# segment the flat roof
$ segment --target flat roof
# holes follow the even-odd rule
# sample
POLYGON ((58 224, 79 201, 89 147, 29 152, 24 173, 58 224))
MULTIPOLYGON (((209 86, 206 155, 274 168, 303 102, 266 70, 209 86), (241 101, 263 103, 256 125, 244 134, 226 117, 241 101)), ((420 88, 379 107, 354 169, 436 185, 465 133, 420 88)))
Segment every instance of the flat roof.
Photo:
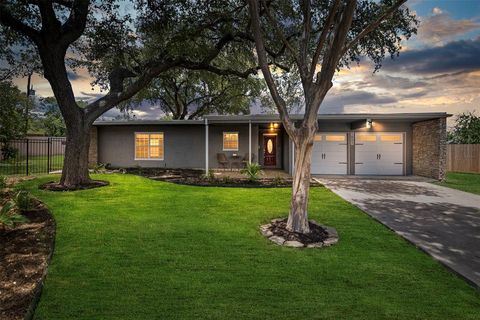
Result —
MULTIPOLYGON (((254 115, 210 115, 206 116, 201 120, 98 120, 93 123, 97 126, 122 125, 190 125, 195 124, 200 125, 206 122, 211 123, 266 123, 274 121, 280 121, 279 114, 256 114, 254 115)), ((422 121, 449 117, 453 115, 443 112, 432 112, 430 113, 384 113, 386 114, 376 113, 334 114, 318 114, 318 120, 326 120, 355 121, 368 119, 377 120, 391 120, 416 121, 422 121)), ((293 120, 301 120, 304 114, 294 114, 289 116, 293 120)))

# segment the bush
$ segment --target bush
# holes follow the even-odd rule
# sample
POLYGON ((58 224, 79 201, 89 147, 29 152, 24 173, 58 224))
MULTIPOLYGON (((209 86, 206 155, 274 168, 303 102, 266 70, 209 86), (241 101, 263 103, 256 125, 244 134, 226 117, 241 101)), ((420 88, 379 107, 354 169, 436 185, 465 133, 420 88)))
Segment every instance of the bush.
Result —
POLYGON ((106 171, 106 164, 100 163, 96 164, 93 168, 93 173, 97 174, 101 173, 105 173, 106 171))
POLYGON ((216 179, 214 172, 215 171, 211 169, 203 176, 209 181, 215 181, 216 179))
POLYGON ((13 200, 14 204, 15 204, 16 208, 22 212, 27 211, 32 209, 33 198, 29 192, 24 190, 22 190, 17 192, 13 200))
POLYGON ((12 202, 7 202, 0 211, 0 226, 3 228, 7 227, 11 228, 20 223, 23 223, 29 221, 25 217, 18 213, 18 211, 14 203, 12 202))
POLYGON ((6 188, 7 186, 7 178, 5 176, 1 176, 0 174, 0 189, 6 188))
POLYGON ((4 160, 10 160, 16 158, 18 151, 17 149, 7 144, 6 144, 1 148, 1 152, 4 160))
POLYGON ((278 186, 284 185, 286 181, 283 177, 279 176, 275 176, 272 181, 273 185, 278 186))
POLYGON ((242 169, 241 172, 243 174, 247 176, 249 182, 255 182, 258 180, 259 176, 262 172, 260 165, 257 163, 250 163, 252 164, 247 164, 246 168, 242 169))

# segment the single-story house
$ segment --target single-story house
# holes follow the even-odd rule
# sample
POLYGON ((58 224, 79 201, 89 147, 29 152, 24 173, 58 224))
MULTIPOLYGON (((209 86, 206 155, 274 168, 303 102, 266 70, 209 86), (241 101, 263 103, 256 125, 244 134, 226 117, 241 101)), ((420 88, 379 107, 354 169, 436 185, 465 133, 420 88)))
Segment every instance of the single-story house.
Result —
MULTIPOLYGON (((294 146, 281 124, 278 115, 244 115, 224 116, 212 115, 200 120, 147 120, 95 121, 91 135, 90 163, 107 163, 112 167, 137 167, 213 169, 217 168, 243 165, 248 162, 257 162, 264 168, 277 169, 292 173, 294 160, 294 146)), ((444 113, 398 113, 394 114, 323 114, 318 117, 318 132, 315 138, 311 174, 360 175, 417 175, 440 179, 444 178, 446 166, 446 118, 451 115, 444 113)), ((303 115, 293 115, 292 119, 299 121, 303 115)))

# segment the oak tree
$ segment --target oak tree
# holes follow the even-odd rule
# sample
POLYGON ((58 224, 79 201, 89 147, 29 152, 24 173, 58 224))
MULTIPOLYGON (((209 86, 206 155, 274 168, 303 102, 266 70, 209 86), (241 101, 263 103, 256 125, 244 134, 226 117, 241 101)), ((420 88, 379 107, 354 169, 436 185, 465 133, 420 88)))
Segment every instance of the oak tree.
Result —
POLYGON ((60 185, 72 189, 91 183, 88 171, 88 153, 91 127, 94 121, 105 112, 132 98, 155 78, 174 67, 208 71, 216 74, 246 77, 257 69, 246 63, 240 71, 217 65, 214 59, 224 51, 227 57, 235 57, 234 52, 240 52, 247 56, 253 52, 235 46, 235 29, 245 12, 246 3, 233 1, 155 0, 120 1, 58 0, 6 0, 0 2, 0 59, 8 62, 10 67, 1 71, 10 75, 16 72, 21 73, 26 61, 39 62, 39 71, 48 80, 66 124, 66 146, 64 163, 60 185), (85 106, 78 105, 68 74, 76 68, 85 68, 95 79, 95 84, 105 90, 105 95, 85 106))

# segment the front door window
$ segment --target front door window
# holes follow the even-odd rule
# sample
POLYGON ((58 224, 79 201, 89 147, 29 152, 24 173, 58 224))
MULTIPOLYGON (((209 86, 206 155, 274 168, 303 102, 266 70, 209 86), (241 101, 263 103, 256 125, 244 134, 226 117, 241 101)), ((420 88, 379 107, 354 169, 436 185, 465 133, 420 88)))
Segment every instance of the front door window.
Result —
POLYGON ((276 136, 264 136, 264 166, 276 166, 276 136))

